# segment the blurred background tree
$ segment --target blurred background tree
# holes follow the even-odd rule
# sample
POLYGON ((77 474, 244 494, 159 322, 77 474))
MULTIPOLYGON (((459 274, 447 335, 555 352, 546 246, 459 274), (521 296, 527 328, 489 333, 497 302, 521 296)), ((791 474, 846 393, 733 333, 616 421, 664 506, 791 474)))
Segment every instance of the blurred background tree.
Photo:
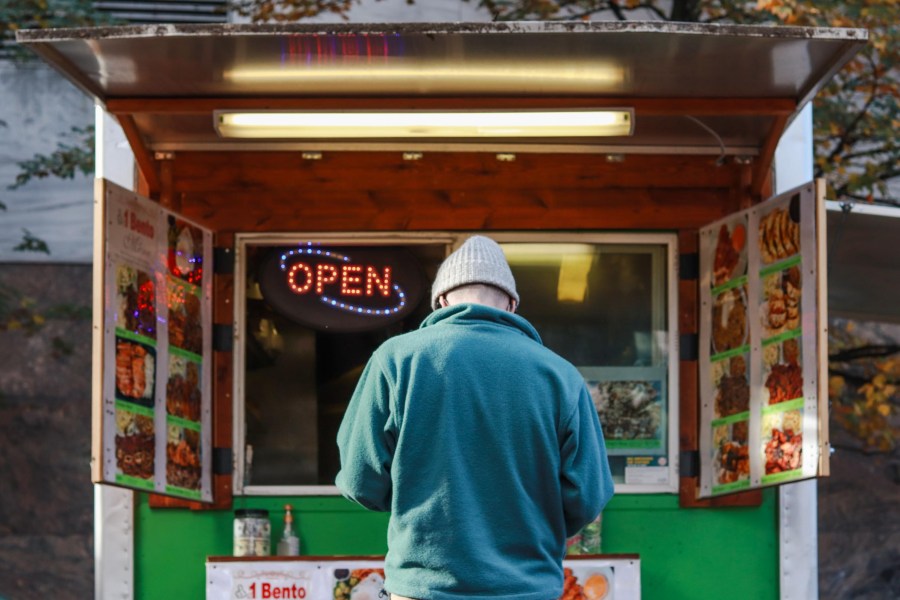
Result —
MULTIPOLYGON (((90 0, 0 0, 0 60, 22 61, 33 60, 32 55, 14 43, 15 32, 19 29, 38 28, 80 27, 112 23, 111 18, 96 10, 90 0)), ((14 190, 26 184, 31 180, 52 177, 71 179, 78 173, 88 175, 94 172, 94 128, 91 123, 81 127, 72 127, 69 131, 60 133, 55 149, 46 154, 40 152, 31 158, 17 163, 19 170, 13 182, 6 182, 5 189, 14 190)), ((32 251, 50 254, 50 249, 46 242, 24 230, 22 240, 14 249, 18 251, 32 251)), ((0 212, 7 209, 0 195, 0 212)), ((2 308, 4 304, 0 301, 0 319, 2 319, 2 308)), ((7 125, 0 120, 0 131, 7 125)))
POLYGON ((900 439, 900 346, 897 342, 896 326, 870 323, 861 324, 848 320, 834 320, 829 328, 829 395, 833 420, 854 437, 854 446, 838 445, 841 449, 857 451, 867 454, 892 454, 898 451, 900 439))
MULTIPOLYGON (((111 23, 109 17, 95 10, 91 0, 0 0, 0 60, 19 62, 33 60, 31 54, 14 43, 15 30, 27 28, 77 27, 111 23)), ((78 173, 89 175, 94 172, 94 128, 91 123, 81 127, 71 127, 69 131, 60 132, 57 140, 49 140, 48 144, 56 147, 46 153, 39 153, 28 159, 17 162, 18 172, 13 181, 0 182, 0 190, 14 190, 36 179, 51 177, 71 179, 78 173)), ((35 300, 5 286, 0 286, 0 331, 8 329, 23 329, 32 333, 44 324, 47 315, 35 309, 35 300)), ((22 240, 12 249, 22 252, 51 253, 49 245, 27 229, 22 231, 22 240)), ((8 210, 0 194, 0 212, 8 210)), ((0 134, 8 124, 0 120, 0 134)))
MULTIPOLYGON (((815 176, 827 179, 830 199, 848 202, 860 201, 900 206, 900 152, 896 132, 900 126, 900 7, 897 0, 758 0, 754 3, 737 0, 460 0, 478 3, 496 21, 533 20, 651 20, 708 23, 760 24, 820 27, 855 27, 869 30, 870 42, 814 99, 815 176)), ((234 0, 233 5, 240 14, 256 22, 297 20, 325 12, 346 15, 353 5, 367 0, 234 0)))

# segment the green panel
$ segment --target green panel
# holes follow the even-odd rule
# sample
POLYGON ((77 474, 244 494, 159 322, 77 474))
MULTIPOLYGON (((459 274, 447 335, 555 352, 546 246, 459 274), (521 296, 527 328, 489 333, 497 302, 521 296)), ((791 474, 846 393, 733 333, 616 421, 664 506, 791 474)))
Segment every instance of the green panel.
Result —
MULTIPOLYGON (((233 516, 232 511, 194 511, 183 509, 150 509, 146 494, 138 494, 135 543, 135 596, 137 600, 153 600, 161 598, 201 599, 205 597, 205 557, 232 554, 233 516)), ((295 523, 301 542, 301 553, 316 555, 383 555, 386 551, 387 514, 369 512, 340 497, 236 498, 234 508, 264 508, 269 510, 273 537, 272 552, 281 533, 284 505, 289 503, 294 507, 295 523)))
MULTIPOLYGON (((778 596, 778 558, 776 493, 771 489, 763 490, 764 504, 757 508, 679 509, 677 495, 624 495, 614 497, 603 514, 603 551, 610 553, 637 553, 641 556, 642 600, 719 600, 776 600, 778 596)), ((229 555, 232 550, 232 513, 228 511, 194 511, 179 509, 149 509, 145 494, 139 494, 135 535, 136 600, 167 598, 201 599, 205 597, 205 557, 212 555, 229 555)), ((339 497, 271 498, 236 498, 235 508, 269 508, 275 541, 280 535, 284 503, 293 504, 303 555, 378 555, 386 553, 387 513, 370 513, 339 497)))
POLYGON ((642 600, 720 600, 777 600, 779 578, 776 494, 772 488, 763 491, 763 505, 757 508, 681 509, 676 496, 616 496, 604 512, 602 546, 605 553, 636 553, 641 556, 642 600))

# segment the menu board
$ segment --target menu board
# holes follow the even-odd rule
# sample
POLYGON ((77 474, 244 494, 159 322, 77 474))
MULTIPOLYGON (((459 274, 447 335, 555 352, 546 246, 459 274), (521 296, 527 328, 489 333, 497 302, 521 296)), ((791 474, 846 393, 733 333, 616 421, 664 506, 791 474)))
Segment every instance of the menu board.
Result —
POLYGON ((823 367, 825 291, 824 254, 824 203, 822 186, 810 183, 716 222, 700 230, 701 311, 700 328, 700 381, 701 415, 700 434, 701 498, 814 477, 820 472, 820 460, 827 461, 827 453, 820 450, 828 437, 819 430, 827 421, 827 395, 820 392, 826 376, 823 367))
POLYGON ((146 491, 197 500, 212 501, 211 472, 211 271, 212 234, 154 202, 103 181, 103 231, 103 268, 102 333, 100 338, 102 407, 95 421, 99 425, 100 481, 146 491))
MULTIPOLYGON (((210 558, 207 563, 207 580, 206 599, 211 600, 248 600, 268 598, 302 598, 306 600, 378 600, 385 597, 382 592, 385 579, 383 559, 355 559, 302 557, 288 560, 273 558, 248 561, 225 558, 210 558)), ((563 562, 565 576, 562 600, 636 600, 640 598, 640 560, 635 556, 614 556, 607 557, 599 556, 568 559, 563 562)))

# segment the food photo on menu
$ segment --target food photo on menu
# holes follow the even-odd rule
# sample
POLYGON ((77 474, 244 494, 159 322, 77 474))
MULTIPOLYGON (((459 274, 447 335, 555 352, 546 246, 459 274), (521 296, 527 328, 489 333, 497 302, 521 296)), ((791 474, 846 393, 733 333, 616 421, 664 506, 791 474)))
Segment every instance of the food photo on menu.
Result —
POLYGON ((334 600, 379 600, 382 596, 385 578, 384 570, 379 568, 361 568, 352 570, 346 569, 335 569, 335 585, 333 593, 334 600))
POLYGON ((115 384, 116 398, 152 408, 154 403, 156 352, 152 346, 116 336, 115 341, 115 384))
POLYGON ((155 285, 153 280, 145 271, 125 265, 119 265, 116 270, 116 327, 152 339, 156 339, 155 285))
POLYGON ((169 277, 168 312, 168 330, 169 344, 198 355, 202 354, 203 347, 200 288, 190 285, 178 283, 169 277))
POLYGON ((784 270, 771 273, 762 277, 762 295, 760 309, 763 332, 763 339, 769 338, 784 332, 800 328, 800 309, 802 289, 800 266, 794 265, 784 270))
POLYGON ((800 253, 799 199, 792 199, 787 207, 777 207, 760 217, 758 229, 758 243, 762 263, 767 265, 781 261, 800 253))
POLYGON ((559 600, 613 600, 613 569, 609 567, 586 567, 564 567, 564 584, 563 593, 559 600))
POLYGON ((750 470, 749 459, 749 437, 748 433, 749 425, 749 419, 733 422, 713 427, 713 440, 715 479, 715 485, 731 484, 741 481, 749 481, 750 470))
POLYGON ((154 462, 155 440, 154 423, 152 417, 140 414, 122 407, 117 406, 115 410, 116 433, 115 438, 115 448, 116 464, 118 472, 127 476, 151 480, 154 474, 154 462))
POLYGON ((199 444, 200 435, 198 431, 170 423, 168 429, 166 452, 166 481, 168 485, 193 490, 199 490, 201 482, 201 470, 199 444))
POLYGON ((169 362, 169 377, 166 387, 166 400, 167 414, 196 422, 200 422, 201 412, 200 366, 196 361, 170 353, 169 362))
POLYGON ((762 445, 765 476, 796 470, 802 468, 802 414, 800 409, 781 412, 776 411, 764 413, 762 417, 762 429, 763 441, 762 445))
POLYGON ((711 376, 714 393, 714 419, 727 417, 749 411, 750 395, 748 364, 748 355, 742 354, 728 358, 716 360, 711 363, 711 376))
POLYGON ((780 343, 774 343, 762 346, 765 405, 772 405, 792 401, 803 397, 803 377, 800 357, 801 349, 801 338, 797 337, 785 340, 780 343))
POLYGON ((201 284, 203 272, 203 251, 204 247, 202 230, 170 214, 168 219, 167 254, 167 266, 170 273, 181 280, 197 285, 201 284))
POLYGON ((724 223, 720 227, 718 232, 713 261, 713 268, 712 287, 716 287, 738 277, 745 275, 747 271, 746 224, 746 217, 742 215, 739 219, 724 223))
POLYGON ((745 285, 728 289, 715 296, 713 300, 711 331, 711 354, 715 355, 741 347, 748 343, 749 332, 747 316, 747 289, 745 285))
POLYGON ((620 440, 642 440, 662 443, 662 404, 661 383, 657 381, 588 381, 587 385, 602 424, 605 438, 609 442, 620 440))

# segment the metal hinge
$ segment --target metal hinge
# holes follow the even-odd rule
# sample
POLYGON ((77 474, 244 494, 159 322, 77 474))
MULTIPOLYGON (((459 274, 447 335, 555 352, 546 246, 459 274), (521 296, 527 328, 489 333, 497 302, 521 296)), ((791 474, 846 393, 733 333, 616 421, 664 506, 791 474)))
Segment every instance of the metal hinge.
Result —
POLYGON ((219 352, 233 352, 233 346, 234 330, 232 324, 213 324, 212 341, 213 350, 219 352))
POLYGON ((680 477, 699 477, 700 473, 699 462, 699 451, 695 450, 688 451, 682 451, 679 456, 679 473, 680 477))
POLYGON ((699 335, 695 333, 686 333, 679 336, 679 359, 682 361, 695 361, 699 359, 699 335))
POLYGON ((227 275, 233 274, 235 266, 234 259, 234 252, 232 248, 228 247, 215 247, 213 254, 213 270, 214 274, 227 275))
POLYGON ((233 452, 231 447, 214 447, 212 453, 212 470, 214 475, 229 475, 233 474, 233 452))
POLYGON ((699 277, 699 253, 683 253, 679 255, 679 280, 697 280, 699 277))

